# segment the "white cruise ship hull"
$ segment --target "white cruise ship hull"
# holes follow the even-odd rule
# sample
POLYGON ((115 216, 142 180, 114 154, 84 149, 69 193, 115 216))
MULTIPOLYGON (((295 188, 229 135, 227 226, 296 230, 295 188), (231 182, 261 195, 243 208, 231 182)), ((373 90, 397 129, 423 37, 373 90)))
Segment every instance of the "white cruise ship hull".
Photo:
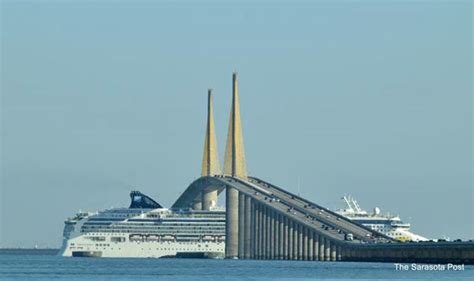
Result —
POLYGON ((69 257, 98 257, 121 258, 156 258, 180 256, 189 257, 199 256, 216 258, 223 257, 225 249, 225 242, 177 242, 173 241, 133 242, 129 241, 123 242, 110 242, 107 236, 105 241, 94 243, 85 238, 85 236, 79 236, 65 241, 59 255, 69 257), (197 255, 201 253, 203 255, 197 255))

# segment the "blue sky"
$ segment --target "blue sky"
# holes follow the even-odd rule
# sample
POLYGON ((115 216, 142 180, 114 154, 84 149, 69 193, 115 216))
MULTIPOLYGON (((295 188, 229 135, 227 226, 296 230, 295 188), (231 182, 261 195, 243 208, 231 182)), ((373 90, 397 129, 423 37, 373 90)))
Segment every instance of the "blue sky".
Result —
POLYGON ((364 208, 378 207, 412 223, 414 232, 430 237, 473 238, 472 125, 472 3, 468 1, 364 1, 264 2, 118 1, 2 1, 1 86, 2 149, 0 246, 60 245, 64 219, 79 210, 94 210, 128 205, 130 189, 137 189, 153 197, 163 205, 170 206, 191 181, 199 176, 205 128, 207 87, 214 88, 216 126, 221 160, 223 156, 230 103, 232 71, 238 71, 242 118, 248 171, 330 208, 342 207, 340 197, 345 194, 353 194, 364 208))

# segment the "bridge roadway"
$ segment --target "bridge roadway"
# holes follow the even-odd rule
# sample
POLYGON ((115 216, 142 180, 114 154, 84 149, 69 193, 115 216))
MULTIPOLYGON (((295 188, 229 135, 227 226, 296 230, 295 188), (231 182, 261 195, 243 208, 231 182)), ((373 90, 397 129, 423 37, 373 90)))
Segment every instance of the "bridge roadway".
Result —
POLYGON ((272 184, 256 177, 249 177, 250 182, 273 193, 273 195, 288 203, 289 206, 303 210, 308 213, 311 217, 315 217, 327 225, 334 228, 339 229, 347 233, 352 233, 356 239, 368 242, 380 242, 397 241, 392 238, 379 232, 373 230, 367 227, 353 222, 345 217, 319 205, 272 184))
POLYGON ((309 218, 304 210, 300 208, 294 208, 290 211, 287 210, 293 206, 279 199, 270 192, 266 193, 257 187, 251 185, 245 181, 232 177, 222 176, 218 178, 245 194, 260 203, 268 206, 281 213, 281 214, 290 216, 299 223, 311 228, 314 228, 323 233, 330 238, 337 240, 344 240, 344 233, 339 232, 333 228, 329 228, 325 231, 326 224, 322 221, 318 219, 314 219, 309 218))
POLYGON ((291 217, 307 227, 312 228, 323 235, 335 240, 347 243, 368 243, 393 241, 393 239, 380 233, 353 222, 344 217, 314 203, 293 194, 260 179, 251 176, 248 181, 236 177, 218 175, 214 177, 203 177, 195 181, 178 199, 171 208, 188 208, 190 204, 199 193, 199 190, 208 185, 215 186, 220 193, 227 186, 232 186, 258 202, 270 207, 284 215, 291 217), (352 241, 345 241, 345 234, 352 233, 355 239, 352 241))
POLYGON ((286 212, 300 219, 310 227, 316 227, 321 233, 337 240, 345 241, 345 234, 350 233, 354 235, 354 242, 364 242, 369 243, 394 241, 394 239, 366 227, 353 222, 342 216, 316 204, 284 190, 260 179, 256 178, 249 178, 249 182, 244 180, 227 176, 218 176, 229 183, 226 183, 233 186, 242 191, 244 187, 251 188, 253 192, 258 194, 259 200, 273 207, 281 212, 286 212), (262 192, 259 188, 267 192, 260 194, 259 191, 262 192))

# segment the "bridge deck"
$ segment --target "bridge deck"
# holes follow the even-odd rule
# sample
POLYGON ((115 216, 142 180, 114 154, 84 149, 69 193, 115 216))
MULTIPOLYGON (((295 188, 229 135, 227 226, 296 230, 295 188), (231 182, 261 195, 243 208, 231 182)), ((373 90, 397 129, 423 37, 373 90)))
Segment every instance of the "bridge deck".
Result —
POLYGON ((314 217, 326 224, 335 228, 340 229, 347 233, 351 233, 360 240, 373 242, 373 238, 378 238, 380 242, 395 241, 394 239, 360 224, 353 222, 345 217, 306 199, 285 190, 261 179, 254 177, 250 177, 249 180, 253 183, 272 192, 275 196, 288 203, 292 207, 306 212, 312 217, 314 217))
MULTIPOLYGON (((247 249, 240 244, 238 252, 240 258, 272 259, 329 260, 393 262, 459 263, 474 264, 474 243, 470 242, 454 243, 456 242, 444 243, 427 242, 421 243, 401 243, 359 224, 353 222, 321 206, 269 183, 257 178, 242 179, 224 176, 202 177, 193 182, 171 207, 175 209, 186 209, 191 207, 199 193, 211 187, 220 191, 226 188, 232 188, 238 191, 239 195, 260 208, 271 211, 270 213, 257 210, 260 216, 253 214, 254 210, 242 210, 239 206, 238 224, 252 235, 244 234, 237 228, 233 235, 238 235, 240 243, 248 239, 258 239, 247 249), (285 218, 292 223, 294 233, 289 232, 282 224, 281 218, 285 218), (253 221, 247 220, 253 216, 254 219, 262 219, 265 224, 252 225, 253 221), (354 241, 346 241, 345 236, 348 232, 354 235, 354 241), (254 227, 264 227, 261 229, 249 229, 250 225, 254 227), (320 249, 316 248, 318 238, 320 249), (284 239, 277 237, 284 234, 284 239)), ((235 221, 229 224, 235 227, 235 221)))
POLYGON ((214 186, 221 192, 226 186, 230 186, 247 195, 259 202, 297 221, 331 239, 342 241, 349 243, 371 242, 385 242, 393 240, 393 239, 359 224, 353 222, 329 210, 264 181, 257 178, 249 178, 248 181, 237 178, 226 176, 218 176, 216 177, 203 177, 192 183, 173 205, 172 208, 188 208, 200 191, 209 186, 214 186), (344 239, 346 233, 350 233, 354 235, 354 240, 349 242, 344 239))

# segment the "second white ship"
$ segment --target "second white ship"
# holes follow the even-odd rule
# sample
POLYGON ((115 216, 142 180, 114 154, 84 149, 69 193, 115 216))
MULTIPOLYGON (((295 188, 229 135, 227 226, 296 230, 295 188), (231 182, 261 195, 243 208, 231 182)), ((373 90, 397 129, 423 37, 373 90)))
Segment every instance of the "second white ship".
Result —
POLYGON ((381 214, 380 209, 376 207, 373 211, 373 213, 369 213, 361 208, 355 199, 349 195, 342 197, 346 205, 346 208, 337 210, 337 213, 346 217, 353 221, 368 227, 374 230, 382 233, 390 237, 400 241, 428 241, 428 239, 410 231, 410 224, 401 221, 400 217, 387 214, 381 214))

